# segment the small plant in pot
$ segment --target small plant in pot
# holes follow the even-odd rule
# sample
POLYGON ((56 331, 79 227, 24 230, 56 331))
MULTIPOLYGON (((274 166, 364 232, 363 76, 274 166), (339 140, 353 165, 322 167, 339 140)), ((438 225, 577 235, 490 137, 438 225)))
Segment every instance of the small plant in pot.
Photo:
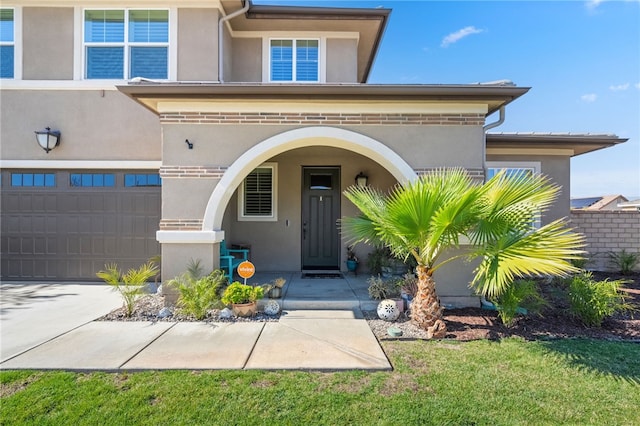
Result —
POLYGON ((356 273, 359 263, 359 261, 352 246, 347 246, 347 259, 346 263, 348 271, 356 273))
POLYGON ((227 305, 231 305, 232 309, 237 316, 251 316, 255 315, 257 308, 257 300, 262 298, 264 295, 264 287, 247 285, 236 281, 229 285, 225 290, 221 298, 222 302, 227 305))

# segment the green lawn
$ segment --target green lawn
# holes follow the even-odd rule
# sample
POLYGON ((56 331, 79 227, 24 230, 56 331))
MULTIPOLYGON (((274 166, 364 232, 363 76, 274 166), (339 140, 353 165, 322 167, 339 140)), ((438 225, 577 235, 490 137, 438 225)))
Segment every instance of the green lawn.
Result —
POLYGON ((518 339, 508 339, 503 341, 447 342, 384 342, 384 348, 395 367, 394 372, 344 372, 180 371, 129 373, 98 373, 84 374, 63 372, 1 371, 0 424, 153 425, 186 424, 316 424, 339 425, 344 424, 469 425, 562 424, 625 425, 640 424, 640 344, 586 340, 567 340, 528 342, 518 339))

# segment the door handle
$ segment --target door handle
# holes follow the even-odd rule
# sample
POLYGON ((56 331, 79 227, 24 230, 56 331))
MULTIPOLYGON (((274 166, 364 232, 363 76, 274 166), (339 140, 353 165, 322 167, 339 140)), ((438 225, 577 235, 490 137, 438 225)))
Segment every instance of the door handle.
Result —
POLYGON ((307 224, 306 220, 303 224, 303 240, 307 240, 306 239, 307 224))

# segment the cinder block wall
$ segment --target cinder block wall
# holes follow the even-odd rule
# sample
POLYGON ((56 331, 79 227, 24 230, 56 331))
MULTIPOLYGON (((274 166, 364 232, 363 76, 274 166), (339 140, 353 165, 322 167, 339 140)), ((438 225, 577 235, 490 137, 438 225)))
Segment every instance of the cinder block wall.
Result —
MULTIPOLYGON (((640 253, 640 212, 634 211, 586 211, 572 210, 571 215, 572 226, 586 237, 588 256, 589 262, 586 267, 592 270, 615 270, 615 266, 610 263, 609 252, 620 252, 624 249, 628 253, 640 253)), ((640 270, 640 263, 637 263, 635 269, 640 270)))

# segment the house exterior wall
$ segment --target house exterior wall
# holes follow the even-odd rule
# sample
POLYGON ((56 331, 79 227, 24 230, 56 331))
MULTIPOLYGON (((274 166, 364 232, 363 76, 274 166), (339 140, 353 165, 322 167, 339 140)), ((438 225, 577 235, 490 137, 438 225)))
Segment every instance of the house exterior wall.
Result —
POLYGON ((546 155, 542 151, 540 154, 518 155, 487 155, 487 162, 491 161, 508 163, 527 162, 540 162, 540 172, 550 178, 556 184, 560 186, 560 189, 557 200, 549 209, 543 217, 541 222, 545 224, 555 220, 568 217, 570 212, 570 157, 566 155, 546 155))
POLYGON ((178 13, 178 81, 218 81, 218 25, 219 13, 217 9, 190 8, 179 8, 178 13))
POLYGON ((260 82, 262 79, 262 40, 259 38, 237 38, 233 40, 232 61, 232 73, 228 80, 234 82, 260 82))
MULTIPOLYGON (((261 270, 282 271, 300 270, 301 262, 301 218, 302 168, 306 166, 324 166, 341 167, 341 192, 354 183, 355 176, 362 170, 368 175, 370 184, 385 191, 395 185, 396 181, 383 167, 356 153, 336 148, 324 147, 310 147, 297 149, 275 156, 268 161, 278 163, 278 220, 274 222, 265 222, 237 221, 238 208, 237 191, 228 205, 223 225, 226 240, 230 243, 241 243, 250 244, 252 248, 252 260, 261 270)), ((341 216, 353 216, 358 214, 357 209, 343 196, 341 200, 341 216)), ((359 245, 357 249, 358 254, 363 261, 362 270, 366 270, 366 256, 371 249, 365 245, 359 245)), ((345 247, 342 247, 343 254, 341 258, 346 259, 345 247)))
MULTIPOLYGON (((634 211, 588 211, 572 210, 571 215, 571 225, 586 237, 587 265, 587 269, 608 271, 615 270, 615 266, 609 262, 609 253, 613 252, 618 253, 624 250, 628 253, 640 254, 640 212, 634 211)), ((636 264, 635 270, 640 270, 640 264, 636 264)))
POLYGON ((357 83, 357 41, 352 39, 327 39, 327 62, 326 81, 330 83, 357 83))
POLYGON ((160 160, 161 135, 158 117, 140 105, 133 102, 124 95, 114 90, 2 90, 0 117, 2 124, 0 131, 1 144, 0 155, 3 160, 31 160, 36 159, 59 160, 160 160), (43 129, 46 125, 62 132, 60 146, 47 155, 36 143, 34 131, 43 129))
POLYGON ((69 7, 59 8, 33 7, 24 7, 23 12, 23 78, 35 80, 73 80, 74 14, 74 9, 69 7))

